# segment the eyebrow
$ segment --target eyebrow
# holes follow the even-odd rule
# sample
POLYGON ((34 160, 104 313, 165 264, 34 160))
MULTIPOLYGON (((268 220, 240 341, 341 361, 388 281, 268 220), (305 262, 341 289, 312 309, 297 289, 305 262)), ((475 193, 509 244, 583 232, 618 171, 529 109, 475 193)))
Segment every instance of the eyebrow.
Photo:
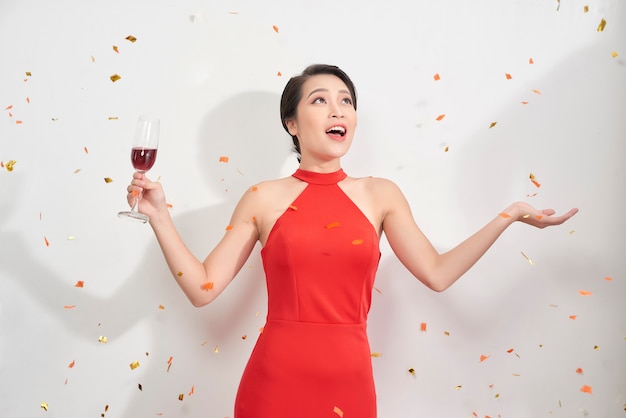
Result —
MULTIPOLYGON (((325 88, 318 88, 312 91, 311 91, 307 97, 307 99, 311 97, 314 94, 320 92, 328 92, 329 90, 325 88)), ((342 89, 343 90, 339 90, 339 93, 347 94, 351 96, 350 92, 348 90, 342 89)))

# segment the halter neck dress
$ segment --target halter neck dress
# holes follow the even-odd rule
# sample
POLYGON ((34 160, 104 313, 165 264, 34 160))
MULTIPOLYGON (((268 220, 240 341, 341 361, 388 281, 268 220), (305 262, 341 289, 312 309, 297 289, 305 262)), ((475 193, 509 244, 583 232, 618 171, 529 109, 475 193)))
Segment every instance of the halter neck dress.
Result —
POLYGON ((298 169, 292 176, 308 184, 304 190, 277 220, 261 252, 268 290, 268 312, 265 326, 256 343, 242 377, 235 402, 235 418, 376 418, 376 398, 372 372, 371 354, 366 332, 366 321, 370 306, 374 280, 380 257, 379 238, 372 224, 337 184, 347 177, 342 169, 332 173, 318 173, 298 169))

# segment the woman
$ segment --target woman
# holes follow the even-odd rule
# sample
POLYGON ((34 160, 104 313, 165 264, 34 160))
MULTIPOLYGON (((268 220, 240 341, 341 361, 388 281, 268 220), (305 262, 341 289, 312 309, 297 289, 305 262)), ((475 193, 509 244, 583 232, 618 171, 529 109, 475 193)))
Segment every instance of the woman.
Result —
POLYGON ((257 241, 261 243, 268 290, 268 312, 266 325, 256 344, 242 378, 235 405, 235 418, 341 417, 376 418, 376 403, 366 325, 374 278, 380 256, 378 244, 383 232, 397 257, 413 275, 430 288, 439 292, 448 288, 478 260, 508 226, 517 221, 541 228, 561 224, 578 212, 575 208, 561 216, 553 216, 554 210, 537 210, 524 203, 513 203, 480 230, 452 250, 440 255, 414 222, 408 203, 396 185, 385 178, 349 178, 341 168, 341 159, 349 150, 357 123, 357 98, 354 85, 346 74, 336 66, 313 65, 287 83, 281 99, 281 121, 292 138, 301 165, 291 177, 262 182, 246 191, 233 212, 227 233, 202 263, 185 246, 172 222, 160 183, 151 181, 142 174, 135 174, 127 193, 131 205, 138 192, 142 197, 139 210, 147 215, 173 276, 194 306, 205 306, 221 293, 245 263, 257 241))

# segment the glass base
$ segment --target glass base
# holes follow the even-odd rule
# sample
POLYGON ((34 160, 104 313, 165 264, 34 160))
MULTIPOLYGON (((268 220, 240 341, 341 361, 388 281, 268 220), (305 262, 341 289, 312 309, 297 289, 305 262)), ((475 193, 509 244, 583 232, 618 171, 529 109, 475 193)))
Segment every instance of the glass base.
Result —
POLYGON ((121 218, 133 220, 138 221, 145 223, 149 221, 149 217, 148 216, 138 212, 132 211, 123 211, 118 213, 118 217, 121 218))

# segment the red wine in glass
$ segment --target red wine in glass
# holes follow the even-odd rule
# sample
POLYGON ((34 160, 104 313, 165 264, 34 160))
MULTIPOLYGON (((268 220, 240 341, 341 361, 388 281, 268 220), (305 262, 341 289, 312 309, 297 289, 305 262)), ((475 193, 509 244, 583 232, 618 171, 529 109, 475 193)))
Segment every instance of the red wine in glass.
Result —
POLYGON ((157 150, 156 148, 146 148, 134 147, 131 151, 131 161, 133 166, 137 171, 141 172, 145 172, 151 169, 154 164, 156 160, 157 150))
MULTIPOLYGON (((158 118, 150 116, 140 116, 137 123, 131 150, 131 162, 136 171, 144 173, 151 169, 156 160, 158 146, 160 122, 158 118)), ((145 223, 149 221, 149 216, 138 212, 139 196, 135 196, 134 203, 130 211, 123 211, 118 213, 119 218, 123 218, 137 220, 145 223)))

